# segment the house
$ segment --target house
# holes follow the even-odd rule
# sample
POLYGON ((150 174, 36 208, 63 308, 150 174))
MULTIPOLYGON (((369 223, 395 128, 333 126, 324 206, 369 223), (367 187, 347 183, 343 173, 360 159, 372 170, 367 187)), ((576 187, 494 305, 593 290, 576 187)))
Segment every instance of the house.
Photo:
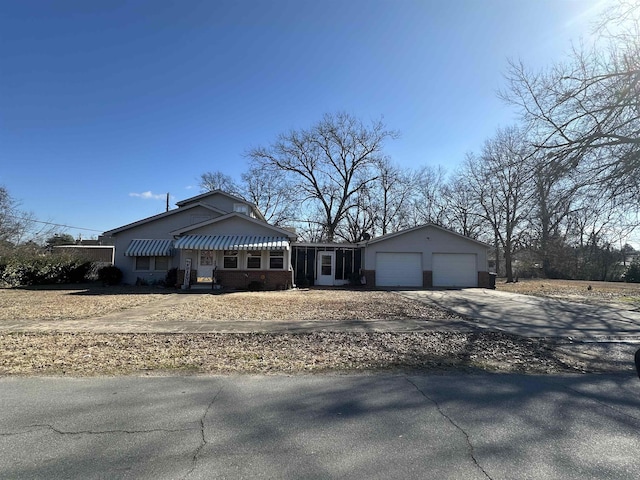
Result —
POLYGON ((293 284, 291 264, 291 243, 296 237, 295 233, 270 225, 253 203, 219 190, 215 190, 176 203, 178 208, 105 232, 102 237, 103 242, 115 246, 114 264, 123 271, 123 282, 131 284, 142 281, 149 283, 163 281, 170 269, 177 268, 179 284, 219 284, 234 288, 246 288, 252 282, 259 282, 267 289, 286 288, 293 284))
POLYGON ((362 270, 367 284, 378 287, 483 287, 488 289, 491 285, 487 257, 488 245, 432 224, 427 224, 372 239, 363 243, 364 255, 362 270))
POLYGON ((296 242, 296 233, 269 224, 255 205, 240 198, 217 189, 179 202, 175 209, 105 232, 100 240, 115 247, 114 264, 123 271, 123 282, 130 284, 140 282, 152 283, 164 280, 169 270, 176 267, 178 284, 220 285, 231 288, 248 288, 252 282, 258 282, 266 289, 289 288, 294 285, 345 285, 357 278, 372 287, 490 287, 486 244, 431 224, 420 226, 358 243, 312 243, 296 242))

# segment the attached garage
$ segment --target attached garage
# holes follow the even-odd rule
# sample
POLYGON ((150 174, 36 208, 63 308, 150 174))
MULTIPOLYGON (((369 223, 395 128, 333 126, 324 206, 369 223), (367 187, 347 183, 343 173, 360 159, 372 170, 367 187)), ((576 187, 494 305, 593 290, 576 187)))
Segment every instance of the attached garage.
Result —
POLYGON ((477 255, 473 254, 455 253, 434 253, 432 256, 432 282, 434 287, 478 287, 478 282, 477 255))
POLYGON ((375 284, 381 287, 395 287, 399 286, 408 287, 421 287, 423 283, 422 253, 406 252, 377 252, 376 257, 375 284))
POLYGON ((487 253, 489 246, 483 243, 435 225, 428 224, 369 240, 364 245, 364 254, 362 272, 367 284, 372 286, 387 287, 459 287, 489 287, 487 253))

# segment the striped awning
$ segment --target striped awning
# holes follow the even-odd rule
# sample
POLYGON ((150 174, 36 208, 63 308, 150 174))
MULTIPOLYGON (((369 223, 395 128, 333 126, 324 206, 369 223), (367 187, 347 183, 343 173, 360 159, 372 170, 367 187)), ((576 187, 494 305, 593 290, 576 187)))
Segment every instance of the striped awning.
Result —
POLYGON ((175 244, 175 249, 210 250, 289 250, 289 239, 285 237, 245 236, 202 235, 187 235, 178 239, 175 244))
POLYGON ((133 239, 130 243, 125 253, 125 256, 173 256, 173 240, 145 239, 133 239))

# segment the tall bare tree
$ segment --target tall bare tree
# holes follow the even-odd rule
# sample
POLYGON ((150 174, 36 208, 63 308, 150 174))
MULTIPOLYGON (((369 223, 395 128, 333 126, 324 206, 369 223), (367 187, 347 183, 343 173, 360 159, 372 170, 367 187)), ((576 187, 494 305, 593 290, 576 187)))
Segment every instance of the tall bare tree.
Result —
POLYGON ((467 176, 461 171, 457 171, 450 177, 446 183, 442 185, 440 197, 443 199, 444 223, 446 227, 471 238, 477 239, 488 234, 483 217, 483 213, 470 185, 467 176))
POLYGON ((520 62, 512 62, 507 74, 508 88, 501 96, 518 107, 534 136, 534 142, 544 155, 550 154, 558 162, 562 161, 565 169, 587 163, 590 170, 598 175, 602 186, 606 188, 611 196, 633 200, 640 198, 640 91, 640 3, 622 0, 607 11, 600 24, 600 38, 592 48, 579 47, 575 49, 567 60, 556 64, 543 72, 532 72, 520 62))
POLYGON ((383 155, 384 141, 398 137, 397 133, 388 129, 381 120, 366 125, 352 115, 345 113, 326 114, 322 120, 307 129, 295 130, 279 135, 276 141, 268 147, 258 147, 249 151, 248 156, 257 168, 278 169, 286 173, 300 198, 301 203, 316 207, 321 211, 324 231, 324 240, 333 241, 338 227, 349 210, 357 206, 356 200, 358 193, 371 184, 376 178, 374 167, 383 155))
POLYGON ((496 249, 496 260, 501 249, 505 262, 505 270, 507 282, 514 282, 513 256, 519 244, 522 228, 529 209, 527 203, 531 197, 531 187, 529 161, 531 154, 525 134, 517 128, 498 129, 495 136, 485 142, 480 156, 470 155, 466 158, 465 173, 469 180, 469 186, 482 209, 483 217, 492 226, 496 249))
POLYGON ((233 195, 239 196, 244 198, 245 193, 240 185, 230 176, 218 170, 212 171, 201 174, 199 185, 202 191, 204 192, 220 190, 233 195))
POLYGON ((273 169, 267 171, 254 167, 242 174, 242 189, 244 198, 250 201, 256 205, 269 223, 281 227, 286 226, 290 226, 295 218, 295 203, 294 192, 284 173, 280 170, 271 168, 273 169))

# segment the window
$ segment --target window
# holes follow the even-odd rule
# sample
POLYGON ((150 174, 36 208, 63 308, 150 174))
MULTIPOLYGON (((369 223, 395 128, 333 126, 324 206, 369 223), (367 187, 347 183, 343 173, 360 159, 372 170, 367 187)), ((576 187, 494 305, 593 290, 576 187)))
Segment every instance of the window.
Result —
POLYGON ((210 250, 202 250, 200 253, 200 266, 209 266, 213 265, 214 261, 214 251, 210 250))
POLYGON ((135 264, 135 270, 150 270, 150 257, 144 257, 138 256, 140 257, 136 257, 135 264))
POLYGON ((155 266, 154 270, 159 271, 167 271, 169 268, 169 257, 155 257, 155 266))
POLYGON ((321 255, 321 275, 325 276, 333 274, 332 273, 332 256, 330 255, 321 255))
POLYGON ((223 265, 225 269, 238 269, 238 251, 225 250, 224 252, 223 265))
POLYGON ((269 269, 284 269, 284 250, 270 250, 269 269))
POLYGON ((234 204, 234 212, 242 213, 243 214, 247 215, 249 214, 249 210, 248 205, 244 204, 234 204))
POLYGON ((260 251, 248 251, 247 254, 247 269, 260 269, 261 267, 261 260, 262 252, 260 251))

